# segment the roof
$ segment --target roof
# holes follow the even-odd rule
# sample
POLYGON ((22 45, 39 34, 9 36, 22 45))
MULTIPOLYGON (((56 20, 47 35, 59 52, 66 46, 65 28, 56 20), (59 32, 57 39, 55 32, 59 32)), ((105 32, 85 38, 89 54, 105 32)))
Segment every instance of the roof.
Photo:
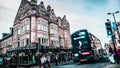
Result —
POLYGON ((77 34, 78 34, 82 31, 87 31, 87 29, 82 29, 78 30, 73 33, 72 34, 72 35, 77 34))
MULTIPOLYGON (((49 4, 46 8, 44 5, 44 1, 43 3, 42 1, 38 4, 31 5, 33 4, 31 3, 36 1, 34 0, 29 1, 23 0, 22 0, 18 11, 15 18, 14 23, 14 25, 21 22, 24 18, 32 16, 35 16, 44 18, 44 19, 49 21, 51 23, 57 24, 58 26, 58 20, 57 22, 58 17, 56 17, 56 14, 55 14, 53 9, 52 9, 50 5, 49 4), (34 10, 34 14, 33 12, 34 10)), ((65 14, 61 20, 62 23, 63 21, 62 26, 62 28, 68 30, 69 30, 69 22, 67 20, 65 14)))
POLYGON ((7 35, 1 39, 0 38, 0 42, 4 41, 4 40, 13 36, 13 33, 7 35))

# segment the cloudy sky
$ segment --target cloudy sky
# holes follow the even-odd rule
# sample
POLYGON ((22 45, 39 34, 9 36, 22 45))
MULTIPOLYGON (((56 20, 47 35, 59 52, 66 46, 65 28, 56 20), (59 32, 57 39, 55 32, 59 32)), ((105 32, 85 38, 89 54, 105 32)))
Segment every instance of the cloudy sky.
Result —
MULTIPOLYGON (((64 17, 62 16, 65 15, 66 15, 67 19, 68 20, 70 24, 70 28, 71 34, 77 30, 82 29, 87 29, 97 37, 101 40, 102 44, 105 44, 103 43, 108 42, 108 38, 109 39, 106 34, 106 30, 105 25, 106 19, 111 19, 109 20, 114 21, 112 15, 107 15, 108 12, 111 12, 120 11, 120 0, 37 0, 39 1, 38 4, 41 1, 43 1, 45 5, 45 6, 50 5, 52 5, 50 6, 54 9, 56 16, 64 17)), ((18 9, 20 4, 21 0, 0 0, 0 35, 1 33, 0 38, 2 37, 2 33, 5 32, 9 32, 9 27, 12 27, 13 26, 13 22, 18 9)), ((115 15, 116 16, 116 20, 119 21, 120 21, 120 13, 115 15)))

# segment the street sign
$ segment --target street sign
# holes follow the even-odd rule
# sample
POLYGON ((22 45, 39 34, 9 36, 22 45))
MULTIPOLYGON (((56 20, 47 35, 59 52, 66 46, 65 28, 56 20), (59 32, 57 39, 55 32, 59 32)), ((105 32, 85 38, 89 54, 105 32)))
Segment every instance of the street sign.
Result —
POLYGON ((116 22, 112 22, 113 28, 115 30, 117 30, 117 26, 116 22))

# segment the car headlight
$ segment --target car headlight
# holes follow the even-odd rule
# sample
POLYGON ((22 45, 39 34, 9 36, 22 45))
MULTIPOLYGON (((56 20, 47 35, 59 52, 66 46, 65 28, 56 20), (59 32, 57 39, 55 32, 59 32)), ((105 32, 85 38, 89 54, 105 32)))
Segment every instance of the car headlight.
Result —
POLYGON ((76 54, 75 52, 75 56, 78 56, 77 52, 76 54))

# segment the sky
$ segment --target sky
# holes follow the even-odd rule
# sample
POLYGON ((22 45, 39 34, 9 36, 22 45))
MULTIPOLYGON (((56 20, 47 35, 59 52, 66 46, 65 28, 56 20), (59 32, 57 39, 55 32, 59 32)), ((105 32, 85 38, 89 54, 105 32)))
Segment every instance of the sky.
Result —
MULTIPOLYGON (((119 11, 120 11, 120 0, 38 0, 38 4, 41 2, 39 1, 43 1, 45 5, 46 8, 48 6, 46 5, 51 5, 52 9, 53 8, 56 15, 57 16, 64 17, 62 16, 66 15, 68 22, 69 20, 70 26, 70 32, 71 34, 76 31, 82 29, 86 29, 97 37, 101 40, 102 45, 104 45, 104 43, 108 43, 109 39, 109 37, 107 35, 105 25, 106 19, 110 19, 110 21, 114 22, 112 15, 107 15, 108 12, 114 13, 114 12, 119 11)), ((0 38, 2 38, 2 33, 4 33, 5 31, 5 33, 9 32, 9 28, 13 26, 14 20, 20 4, 21 0, 0 0, 0 38)), ((116 14, 115 14, 116 20, 119 21, 120 21, 120 13, 116 14)))

